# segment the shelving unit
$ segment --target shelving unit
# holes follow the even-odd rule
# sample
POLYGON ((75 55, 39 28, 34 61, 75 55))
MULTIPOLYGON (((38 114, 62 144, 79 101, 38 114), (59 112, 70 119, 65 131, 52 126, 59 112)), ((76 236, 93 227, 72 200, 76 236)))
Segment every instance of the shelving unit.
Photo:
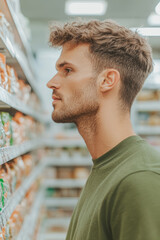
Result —
POLYGON ((1 229, 6 226, 7 222, 9 219, 12 213, 16 207, 21 201, 32 184, 35 180, 40 174, 44 168, 45 166, 46 165, 42 163, 37 166, 36 167, 32 172, 24 181, 20 187, 16 190, 10 199, 7 203, 3 210, 0 213, 0 229, 1 229))
MULTIPOLYGON (((92 164, 91 157, 84 152, 84 147, 86 147, 84 143, 81 139, 64 139, 53 141, 49 141, 49 137, 47 142, 45 141, 46 144, 50 149, 55 148, 61 149, 61 153, 57 159, 53 151, 53 157, 49 156, 44 158, 45 163, 47 168, 48 167, 51 171, 51 167, 58 169, 57 172, 57 178, 47 178, 47 174, 42 184, 44 190, 50 189, 48 193, 49 195, 45 196, 44 201, 44 205, 48 210, 49 212, 54 211, 60 209, 60 214, 63 210, 66 211, 72 212, 77 204, 79 198, 76 194, 80 194, 80 191, 84 186, 86 182, 86 178, 77 178, 74 174, 74 170, 78 169, 87 168, 85 169, 91 168, 92 164), (60 177, 62 173, 59 175, 58 173, 62 166, 64 171, 69 167, 69 171, 73 171, 72 174, 73 178, 69 178, 61 179, 60 177), (72 155, 67 155, 67 148, 70 153, 72 155), (69 196, 70 192, 74 195, 69 196), (78 153, 75 149, 79 149, 78 153), (85 155, 81 155, 81 151, 85 155), (56 196, 56 191, 59 191, 56 196), (53 196, 52 194, 52 190, 53 188, 53 196), (61 189, 62 191, 62 196, 61 193, 61 189), (64 196, 63 192, 64 190, 64 196)), ((60 232, 56 231, 56 227, 61 228, 67 229, 70 221, 70 217, 59 217, 61 216, 53 218, 53 217, 43 221, 40 232, 39 231, 38 239, 42 240, 46 240, 50 239, 54 240, 61 239, 65 239, 66 235, 66 232, 60 232), (54 232, 51 233, 49 229, 55 228, 54 232)))
POLYGON ((0 165, 1 165, 13 159, 30 151, 32 151, 43 146, 43 139, 42 141, 40 137, 29 141, 27 141, 19 145, 10 146, 8 147, 4 147, 0 148, 0 165))
POLYGON ((70 218, 64 217, 66 218, 62 218, 58 219, 60 218, 48 219, 46 220, 44 225, 43 228, 39 234, 38 237, 39 240, 65 240, 66 234, 67 233, 63 233, 55 232, 54 234, 52 233, 45 233, 45 229, 49 228, 50 226, 54 226, 58 224, 62 226, 68 227, 69 226, 70 218))
MULTIPOLYGON (((153 144, 154 148, 156 148, 156 150, 160 151, 160 145, 158 140, 157 142, 157 138, 160 134, 160 121, 158 115, 159 117, 160 111, 160 84, 157 77, 158 77, 157 72, 156 72, 154 76, 154 73, 146 80, 142 90, 141 91, 138 95, 136 101, 134 102, 132 115, 133 117, 133 122, 134 128, 136 133, 146 139, 149 143, 153 144)), ((156 62, 154 59, 154 63, 155 67, 157 65, 158 67, 159 62, 156 62)))
POLYGON ((43 187, 50 188, 48 187, 59 188, 82 188, 84 185, 86 181, 87 180, 81 179, 44 179, 46 180, 42 183, 43 185, 43 187))
MULTIPOLYGON (((18 79, 26 80, 26 83, 30 85, 33 92, 38 96, 39 100, 39 106, 35 109, 27 103, 27 104, 21 100, 15 95, 10 93, 6 90, 0 86, 0 110, 3 112, 12 112, 19 111, 26 115, 31 116, 35 120, 44 125, 47 125, 50 121, 51 117, 47 115, 43 108, 42 97, 42 93, 36 81, 37 75, 34 68, 36 63, 31 49, 23 28, 18 17, 12 7, 11 1, 5 0, 0 0, 0 10, 4 15, 6 20, 9 24, 9 28, 10 34, 2 32, 3 28, 0 29, 0 52, 6 56, 6 61, 7 65, 13 67, 18 75, 18 79)), ((5 204, 0 213, 0 231, 7 226, 8 222, 16 208, 22 201, 33 184, 36 180, 42 173, 46 165, 45 161, 40 161, 27 177, 23 181, 20 186, 16 189, 8 199, 5 204)), ((0 147, 0 166, 24 154, 40 148, 45 148, 47 143, 45 143, 45 138, 47 137, 44 132, 43 135, 37 132, 37 136, 33 139, 25 141, 18 145, 13 145, 6 147, 0 147)), ((41 189, 38 193, 34 203, 33 204, 31 210, 25 218, 23 224, 19 233, 16 239, 19 240, 25 240, 32 239, 34 233, 37 220, 42 203, 43 197, 43 192, 41 189)), ((11 166, 6 164, 5 166, 11 166)))
POLYGON ((137 134, 142 135, 160 135, 160 126, 137 126, 136 129, 137 134))
POLYGON ((135 109, 138 111, 143 111, 141 112, 146 111, 154 111, 152 110, 156 111, 160 111, 160 101, 150 101, 140 102, 141 101, 135 103, 135 109))
POLYGON ((46 240, 65 240, 66 236, 66 233, 62 233, 56 232, 54 234, 52 233, 45 233, 47 234, 43 235, 43 239, 46 240))
POLYGON ((40 208, 42 204, 43 200, 43 191, 40 190, 37 195, 35 200, 28 215, 27 215, 25 219, 22 227, 20 231, 16 240, 25 240, 32 239, 32 238, 34 231, 37 220, 39 214, 40 208))
POLYGON ((26 36, 21 24, 20 23, 20 22, 17 16, 13 10, 13 9, 9 0, 6 0, 8 8, 10 12, 11 16, 13 20, 19 35, 21 39, 23 45, 27 52, 32 55, 32 52, 26 36))
POLYGON ((46 138, 45 141, 45 145, 49 147, 50 148, 66 147, 74 148, 75 147, 84 147, 86 146, 84 140, 80 138, 81 139, 56 139, 46 138))
POLYGON ((52 166, 59 167, 64 166, 62 167, 73 166, 87 166, 91 167, 92 166, 92 162, 91 158, 86 157, 82 159, 83 158, 79 159, 73 158, 66 158, 68 159, 64 158, 66 157, 58 159, 54 159, 50 157, 45 157, 47 158, 44 158, 45 163, 46 161, 46 165, 51 167, 52 166))
POLYGON ((46 198, 44 202, 45 206, 48 207, 69 207, 74 208, 76 205, 78 201, 78 198, 73 198, 69 197, 71 198, 46 198))
POLYGON ((33 117, 36 120, 43 123, 48 123, 49 121, 49 117, 47 118, 42 112, 36 111, 29 106, 24 103, 15 96, 12 94, 11 94, 1 87, 0 88, 0 107, 1 109, 6 108, 4 109, 11 108, 11 107, 23 113, 33 117))
POLYGON ((33 89, 39 97, 41 100, 42 93, 36 85, 35 77, 32 69, 29 64, 30 61, 35 62, 32 52, 29 45, 22 27, 19 20, 13 10, 10 1, 6 1, 0 0, 0 10, 4 13, 7 20, 11 26, 14 33, 15 39, 15 40, 22 48, 24 52, 22 53, 10 40, 10 39, 3 37, 5 36, 0 35, 0 44, 1 52, 3 52, 7 57, 10 63, 16 68, 18 73, 20 77, 25 79, 29 82, 33 89))

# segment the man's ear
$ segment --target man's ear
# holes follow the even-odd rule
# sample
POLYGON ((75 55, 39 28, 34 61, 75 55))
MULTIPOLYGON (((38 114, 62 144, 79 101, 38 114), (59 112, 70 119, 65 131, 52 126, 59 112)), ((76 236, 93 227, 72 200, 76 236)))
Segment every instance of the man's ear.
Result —
POLYGON ((113 88, 117 85, 120 79, 120 75, 119 71, 118 71, 115 69, 105 69, 105 70, 101 72, 98 78, 99 85, 101 92, 105 92, 112 89, 113 88))

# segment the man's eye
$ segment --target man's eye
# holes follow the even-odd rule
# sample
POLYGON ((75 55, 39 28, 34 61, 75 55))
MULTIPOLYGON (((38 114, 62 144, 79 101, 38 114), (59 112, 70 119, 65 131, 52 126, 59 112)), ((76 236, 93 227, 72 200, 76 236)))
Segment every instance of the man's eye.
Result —
POLYGON ((67 74, 71 72, 73 70, 69 68, 65 68, 65 71, 67 74))

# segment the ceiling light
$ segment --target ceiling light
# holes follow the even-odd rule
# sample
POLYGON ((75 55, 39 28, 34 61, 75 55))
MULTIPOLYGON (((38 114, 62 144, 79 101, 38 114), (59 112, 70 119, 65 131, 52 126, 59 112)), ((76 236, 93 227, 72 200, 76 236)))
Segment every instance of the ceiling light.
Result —
POLYGON ((159 15, 155 13, 151 13, 148 18, 148 20, 147 20, 149 25, 154 26, 160 26, 160 15, 159 15))
POLYGON ((160 15, 160 1, 155 8, 155 12, 160 15))
POLYGON ((144 36, 160 36, 160 27, 149 27, 151 28, 147 27, 143 27, 145 28, 131 28, 131 30, 135 32, 136 31, 140 34, 144 36))
POLYGON ((83 0, 79 1, 75 0, 67 0, 65 4, 65 13, 68 15, 104 15, 106 11, 107 7, 107 2, 104 0, 86 0, 88 1, 83 0))

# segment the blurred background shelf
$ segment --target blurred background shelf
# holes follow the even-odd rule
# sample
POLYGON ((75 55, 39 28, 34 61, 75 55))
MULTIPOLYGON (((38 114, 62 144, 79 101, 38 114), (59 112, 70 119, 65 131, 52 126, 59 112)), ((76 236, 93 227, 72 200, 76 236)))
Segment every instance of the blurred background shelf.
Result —
POLYGON ((43 184, 43 187, 54 188, 81 188, 85 185, 86 181, 87 180, 81 179, 45 179, 42 184, 43 184))
POLYGON ((142 135, 160 135, 160 126, 137 126, 136 129, 137 134, 142 135))
POLYGON ((137 111, 160 111, 160 101, 146 101, 142 102, 138 101, 135 103, 135 107, 137 111))
POLYGON ((44 162, 45 161, 47 166, 52 166, 59 167, 57 166, 61 167, 59 166, 64 167, 71 166, 92 166, 92 160, 90 158, 86 157, 76 158, 76 156, 74 157, 70 157, 70 158, 66 156, 66 158, 64 155, 64 157, 57 159, 50 157, 48 157, 44 158, 44 162))
POLYGON ((40 209, 42 204, 43 198, 43 193, 40 189, 36 196, 36 198, 33 204, 29 213, 25 218, 23 224, 19 233, 16 239, 17 240, 25 240, 32 239, 33 237, 33 235, 39 214, 40 209))
POLYGON ((76 205, 78 201, 78 198, 61 198, 55 197, 57 198, 46 198, 44 202, 45 206, 48 207, 69 207, 74 208, 76 205))
POLYGON ((0 165, 5 163, 12 159, 24 154, 35 149, 39 148, 43 146, 43 140, 42 142, 41 138, 37 138, 29 141, 27 141, 19 145, 15 145, 7 147, 0 148, 0 165))

